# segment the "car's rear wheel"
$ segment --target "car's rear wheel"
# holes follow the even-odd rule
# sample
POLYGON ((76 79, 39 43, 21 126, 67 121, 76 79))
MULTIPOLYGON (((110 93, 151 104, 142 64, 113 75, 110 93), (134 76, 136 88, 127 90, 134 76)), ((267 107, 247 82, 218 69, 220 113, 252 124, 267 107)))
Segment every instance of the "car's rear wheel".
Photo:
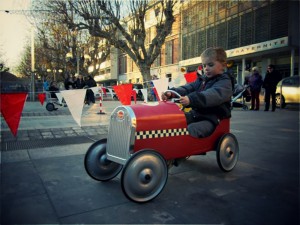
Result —
POLYGON ((285 108, 286 106, 285 99, 283 95, 281 100, 280 95, 281 94, 276 94, 276 107, 281 108, 285 108))
POLYGON ((222 136, 218 144, 217 151, 217 161, 219 166, 222 171, 228 172, 232 170, 235 166, 238 160, 239 154, 239 148, 238 143, 236 138, 233 134, 229 133, 222 136))
POLYGON ((142 203, 149 201, 153 199, 159 195, 163 189, 167 181, 168 175, 168 169, 167 164, 164 158, 157 152, 149 150, 143 150, 134 154, 127 162, 124 167, 121 178, 122 189, 127 198, 133 201, 142 203))
POLYGON ((87 151, 87 152, 84 159, 84 165, 87 173, 94 179, 100 181, 107 181, 112 179, 118 175, 122 169, 123 165, 113 162, 107 159, 106 149, 107 139, 103 139, 98 141, 91 145, 87 151))

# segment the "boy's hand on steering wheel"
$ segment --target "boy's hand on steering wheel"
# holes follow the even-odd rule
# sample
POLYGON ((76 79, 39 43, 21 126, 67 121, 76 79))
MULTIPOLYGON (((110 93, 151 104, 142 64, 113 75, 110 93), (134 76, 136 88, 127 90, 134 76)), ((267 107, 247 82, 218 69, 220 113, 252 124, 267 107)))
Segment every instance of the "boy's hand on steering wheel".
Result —
POLYGON ((170 98, 171 98, 172 94, 173 93, 166 91, 168 92, 164 92, 161 94, 161 98, 164 102, 165 101, 170 98))
POLYGON ((184 106, 188 106, 190 103, 189 97, 187 96, 183 96, 179 98, 179 102, 184 106))

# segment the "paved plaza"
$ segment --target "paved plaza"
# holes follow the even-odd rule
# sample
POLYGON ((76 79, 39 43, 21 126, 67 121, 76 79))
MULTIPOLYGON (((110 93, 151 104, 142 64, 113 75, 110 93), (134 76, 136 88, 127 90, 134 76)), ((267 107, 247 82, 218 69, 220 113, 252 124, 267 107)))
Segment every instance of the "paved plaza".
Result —
POLYGON ((204 156, 193 156, 178 166, 170 169, 167 183, 161 194, 150 203, 140 204, 129 201, 122 192, 120 176, 108 182, 98 182, 89 177, 85 171, 83 161, 85 152, 94 141, 107 136, 109 116, 113 109, 121 103, 117 101, 103 101, 104 116, 99 114, 99 103, 84 107, 81 127, 76 124, 67 108, 63 107, 53 112, 49 112, 37 102, 26 102, 23 112, 17 137, 12 136, 5 122, 1 117, 1 224, 215 224, 242 225, 299 224, 299 108, 292 107, 271 112, 257 111, 245 111, 241 109, 233 109, 230 130, 238 139, 240 150, 239 162, 233 171, 225 173, 219 169, 214 151, 204 156))

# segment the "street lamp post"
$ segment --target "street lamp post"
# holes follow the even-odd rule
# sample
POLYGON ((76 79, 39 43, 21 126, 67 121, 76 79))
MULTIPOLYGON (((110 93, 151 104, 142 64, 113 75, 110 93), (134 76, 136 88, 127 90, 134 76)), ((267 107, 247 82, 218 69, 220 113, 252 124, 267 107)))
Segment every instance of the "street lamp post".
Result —
POLYGON ((31 101, 35 101, 35 58, 34 41, 34 29, 32 25, 31 30, 31 101))

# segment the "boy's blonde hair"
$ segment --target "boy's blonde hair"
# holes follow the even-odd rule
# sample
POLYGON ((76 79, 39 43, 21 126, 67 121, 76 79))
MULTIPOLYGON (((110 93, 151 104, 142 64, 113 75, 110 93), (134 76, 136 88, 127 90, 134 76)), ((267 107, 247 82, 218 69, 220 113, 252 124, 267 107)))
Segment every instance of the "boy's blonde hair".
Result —
POLYGON ((201 55, 201 58, 208 58, 218 61, 222 63, 226 63, 227 57, 226 53, 224 49, 220 47, 209 47, 211 48, 207 48, 201 55))

